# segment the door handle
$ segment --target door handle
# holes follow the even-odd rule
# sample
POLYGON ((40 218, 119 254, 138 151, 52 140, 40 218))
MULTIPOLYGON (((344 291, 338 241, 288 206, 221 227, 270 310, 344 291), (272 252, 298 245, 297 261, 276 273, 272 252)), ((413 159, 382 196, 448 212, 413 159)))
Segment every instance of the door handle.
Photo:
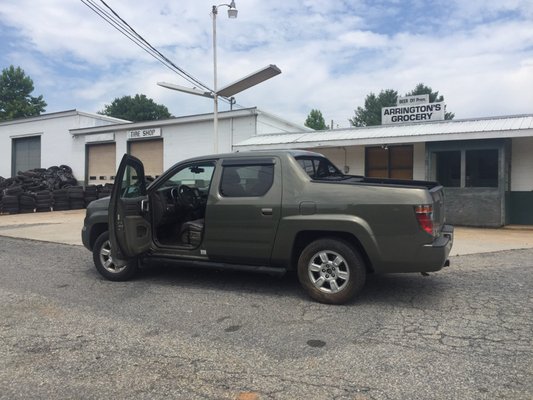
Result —
POLYGON ((149 211, 149 204, 147 200, 143 199, 140 204, 141 212, 146 213, 149 211))
POLYGON ((271 216, 273 213, 273 209, 271 208, 262 208, 261 211, 262 215, 267 216, 271 216))

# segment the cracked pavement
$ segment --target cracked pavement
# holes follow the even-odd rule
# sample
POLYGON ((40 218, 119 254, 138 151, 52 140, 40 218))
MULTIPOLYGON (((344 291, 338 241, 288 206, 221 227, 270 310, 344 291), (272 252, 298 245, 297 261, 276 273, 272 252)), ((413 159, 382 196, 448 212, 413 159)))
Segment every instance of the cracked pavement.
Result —
POLYGON ((238 272, 223 272, 159 266, 143 270, 137 279, 123 283, 106 282, 95 271, 90 253, 82 247, 0 237, 0 399, 140 398, 215 399, 532 399, 533 391, 533 249, 507 251, 452 257, 452 266, 425 278, 417 274, 370 276, 362 294, 347 306, 333 306, 316 303, 305 296, 294 275, 275 277, 238 272))

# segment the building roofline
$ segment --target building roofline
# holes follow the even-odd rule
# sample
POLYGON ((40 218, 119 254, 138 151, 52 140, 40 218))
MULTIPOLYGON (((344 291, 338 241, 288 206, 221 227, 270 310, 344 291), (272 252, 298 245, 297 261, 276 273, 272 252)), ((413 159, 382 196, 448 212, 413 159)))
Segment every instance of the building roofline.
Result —
POLYGON ((381 125, 368 127, 339 129, 324 131, 300 132, 259 135, 247 139, 234 145, 234 149, 245 150, 257 150, 267 148, 303 148, 326 147, 341 147, 349 145, 358 145, 427 142, 449 140, 460 140, 492 138, 528 137, 533 136, 533 114, 522 114, 517 115, 437 121, 422 123, 411 123, 392 125, 381 125), (518 125, 513 124, 514 120, 519 120, 518 125))
POLYGON ((79 115, 116 123, 123 123, 127 121, 125 120, 98 114, 80 111, 73 109, 69 110, 47 113, 36 116, 30 117, 17 118, 12 120, 4 121, 0 122, 0 126, 10 125, 31 122, 44 120, 58 118, 73 116, 79 115))
POLYGON ((267 117, 276 119, 281 122, 287 124, 287 125, 295 127, 302 131, 307 132, 314 131, 313 129, 309 128, 304 125, 295 123, 288 120, 284 118, 279 117, 269 112, 263 111, 265 110, 260 110, 258 109, 257 111, 259 115, 260 114, 267 116, 267 117))
POLYGON ((327 130, 330 132, 335 131, 356 130, 354 129, 361 130, 387 128, 393 128, 409 126, 437 125, 442 124, 465 122, 481 121, 488 120, 511 119, 516 118, 533 117, 533 114, 515 114, 511 115, 483 117, 467 118, 446 120, 442 120, 422 122, 410 122, 394 124, 377 125, 361 127, 338 128, 331 130, 327 130))
MULTIPOLYGON (((73 136, 114 131, 157 127, 194 122, 209 121, 213 119, 213 113, 206 113, 204 114, 199 114, 183 116, 160 120, 123 123, 96 127, 71 129, 70 132, 73 136)), ((231 118, 238 118, 253 115, 257 115, 258 111, 256 107, 219 112, 218 115, 219 120, 231 118)))

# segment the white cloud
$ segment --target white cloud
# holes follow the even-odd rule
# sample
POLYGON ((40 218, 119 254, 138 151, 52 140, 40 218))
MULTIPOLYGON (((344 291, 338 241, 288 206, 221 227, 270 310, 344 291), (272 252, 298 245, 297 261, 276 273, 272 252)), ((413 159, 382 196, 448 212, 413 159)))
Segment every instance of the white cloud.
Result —
MULTIPOLYGON (((278 64, 283 74, 237 95, 238 104, 256 106, 301 124, 312 107, 320 109, 328 122, 332 119, 341 126, 346 126, 356 107, 363 104, 367 93, 392 88, 404 94, 421 81, 444 94, 449 109, 459 118, 531 112, 533 79, 533 5, 529 0, 449 2, 446 15, 423 15, 424 6, 411 3, 413 16, 402 15, 404 2, 389 2, 293 0, 275 3, 256 0, 236 0, 240 17, 229 21, 222 6, 217 20, 219 85, 223 85, 271 63, 278 64), (407 18, 411 25, 405 26, 398 22, 407 18), (419 24, 426 17, 427 23, 419 24)), ((0 26, 14 28, 17 41, 0 53, 1 65, 18 64, 34 79, 36 88, 49 104, 48 111, 75 108, 95 112, 115 98, 127 94, 144 93, 167 106, 176 115, 210 112, 213 106, 208 99, 196 98, 155 86, 157 81, 169 81, 184 85, 189 84, 157 62, 104 22, 80 1, 50 0, 38 2, 22 0, 0 2, 0 26)), ((109 4, 142 35, 177 64, 208 85, 212 85, 211 20, 210 13, 212 2, 190 0, 181 2, 108 0, 109 4)))

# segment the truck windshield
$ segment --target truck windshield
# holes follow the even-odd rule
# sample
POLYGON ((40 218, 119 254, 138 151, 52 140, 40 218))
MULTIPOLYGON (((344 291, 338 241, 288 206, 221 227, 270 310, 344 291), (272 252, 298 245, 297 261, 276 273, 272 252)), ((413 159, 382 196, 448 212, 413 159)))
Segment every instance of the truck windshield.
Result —
POLYGON ((344 174, 337 168, 327 159, 322 157, 298 156, 296 159, 305 172, 313 179, 344 179, 344 174))

